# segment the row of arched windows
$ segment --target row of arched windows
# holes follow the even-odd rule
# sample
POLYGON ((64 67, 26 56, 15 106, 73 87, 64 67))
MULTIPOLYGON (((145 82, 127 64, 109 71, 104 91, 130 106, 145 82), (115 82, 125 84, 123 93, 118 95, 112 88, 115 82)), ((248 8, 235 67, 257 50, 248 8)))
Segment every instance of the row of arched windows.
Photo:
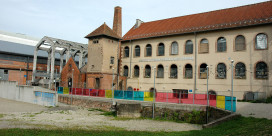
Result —
MULTIPOLYGON (((255 49, 259 50, 266 49, 267 49, 267 35, 263 33, 260 33, 256 35, 255 40, 255 49)), ((242 51, 246 50, 246 40, 244 36, 243 35, 239 35, 235 37, 235 43, 234 50, 237 51, 242 51)), ((216 48, 216 52, 226 52, 227 50, 227 43, 226 38, 222 37, 220 37, 217 39, 216 48)), ((199 48, 198 52, 201 53, 209 53, 209 41, 205 38, 204 38, 200 40, 199 48)), ((187 40, 185 44, 185 47, 184 54, 193 54, 193 43, 191 40, 187 40)), ((172 55, 178 55, 179 51, 179 47, 177 42, 172 42, 170 50, 171 50, 170 53, 172 55)), ((157 56, 164 56, 165 54, 165 47, 164 43, 159 43, 157 49, 157 56)), ((145 48, 145 57, 152 56, 152 48, 151 44, 147 44, 145 48)), ((140 57, 140 54, 141 50, 139 45, 136 45, 134 49, 134 56, 136 57, 140 57)), ((127 45, 124 49, 124 57, 129 57, 129 48, 127 45)))
MULTIPOLYGON (((257 62, 255 66, 255 78, 258 79, 268 79, 268 67, 266 63, 264 62, 257 62)), ((244 63, 240 62, 234 66, 235 79, 245 79, 247 70, 246 71, 246 66, 244 63)), ((225 64, 223 63, 218 63, 216 69, 215 73, 209 73, 210 76, 214 74, 217 79, 226 79, 227 68, 225 64)), ((184 68, 184 78, 189 79, 193 78, 193 68, 191 64, 186 64, 184 68)), ((200 79, 206 79, 207 77, 207 65, 206 63, 202 63, 199 68, 199 74, 198 74, 200 79)), ((173 64, 170 67, 170 77, 168 78, 178 78, 178 69, 177 65, 173 64)), ((160 65, 157 66, 156 75, 157 78, 164 78, 164 66, 160 64, 160 65)), ((151 67, 150 65, 146 65, 144 69, 144 78, 150 78, 151 76, 151 67)), ((140 69, 138 65, 135 65, 133 71, 133 77, 139 77, 140 75, 140 69)), ((123 68, 123 76, 128 76, 128 66, 125 65, 123 68)))

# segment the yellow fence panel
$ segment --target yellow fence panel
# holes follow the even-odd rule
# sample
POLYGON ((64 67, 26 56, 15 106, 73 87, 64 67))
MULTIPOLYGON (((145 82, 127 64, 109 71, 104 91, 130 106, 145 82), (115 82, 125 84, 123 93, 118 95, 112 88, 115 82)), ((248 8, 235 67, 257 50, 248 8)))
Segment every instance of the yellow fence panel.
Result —
POLYGON ((217 108, 225 109, 225 96, 217 96, 216 100, 216 104, 217 108))
POLYGON ((112 90, 105 90, 105 97, 108 98, 112 98, 112 90))
POLYGON ((64 87, 63 92, 63 94, 69 94, 69 88, 68 87, 64 87))
POLYGON ((144 101, 153 101, 153 96, 152 95, 153 93, 148 92, 144 92, 144 101))

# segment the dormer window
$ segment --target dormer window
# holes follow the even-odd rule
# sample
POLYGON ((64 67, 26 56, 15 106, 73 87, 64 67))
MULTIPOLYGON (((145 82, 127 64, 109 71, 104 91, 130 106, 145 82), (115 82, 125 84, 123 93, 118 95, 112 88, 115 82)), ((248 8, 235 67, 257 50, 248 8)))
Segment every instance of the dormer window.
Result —
POLYGON ((98 44, 99 42, 99 40, 97 39, 93 39, 93 44, 98 44))

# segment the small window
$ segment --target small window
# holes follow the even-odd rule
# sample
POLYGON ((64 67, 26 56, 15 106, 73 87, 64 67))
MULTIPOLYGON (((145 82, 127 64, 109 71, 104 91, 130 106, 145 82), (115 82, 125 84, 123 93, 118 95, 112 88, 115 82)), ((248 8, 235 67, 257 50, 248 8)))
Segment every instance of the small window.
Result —
POLYGON ((148 65, 146 65, 145 68, 145 78, 150 78, 151 76, 151 67, 148 65))
POLYGON ((137 66, 134 66, 134 77, 139 77, 139 66, 135 65, 137 66))
POLYGON ((223 63, 219 63, 217 66, 217 71, 216 69, 217 74, 217 78, 221 79, 225 79, 226 77, 226 65, 223 63))
POLYGON ((226 39, 224 37, 220 37, 219 39, 218 37, 217 44, 217 52, 225 52, 226 50, 226 39))
POLYGON ((191 79, 193 74, 191 73, 193 73, 192 69, 192 65, 188 64, 186 64, 185 67, 185 78, 191 79))
POLYGON ((173 42, 171 46, 171 55, 177 55, 178 53, 178 43, 177 42, 173 42))
POLYGON ((8 74, 8 70, 4 70, 4 74, 8 74))
POLYGON ((246 50, 245 39, 245 37, 241 35, 240 35, 236 37, 235 40, 235 51, 241 51, 246 50))
POLYGON ((259 33, 256 37, 255 42, 256 40, 255 44, 255 48, 258 49, 267 49, 267 35, 262 33, 260 35, 259 33))
POLYGON ((111 57, 110 60, 110 64, 114 64, 114 57, 111 57))
POLYGON ((147 46, 146 44, 146 56, 152 56, 152 47, 149 43, 147 46))
POLYGON ((235 78, 240 79, 245 79, 246 77, 246 68, 244 63, 239 62, 239 64, 238 62, 235 66, 235 78))
POLYGON ((188 99, 188 90, 184 89, 173 89, 173 96, 177 98, 186 99, 188 99))
POLYGON ((158 56, 164 56, 165 48, 163 43, 160 43, 158 46, 158 56))
POLYGON ((199 47, 199 53, 208 53, 209 51, 209 44, 207 39, 202 39, 200 43, 200 47, 199 45, 200 49, 199 47))
POLYGON ((100 78, 95 78, 95 83, 96 81, 95 85, 95 89, 99 89, 100 87, 100 78))
POLYGON ((187 40, 189 41, 186 41, 185 48, 185 54, 193 54, 193 42, 191 40, 187 40))
POLYGON ((256 69, 255 74, 257 79, 268 79, 268 71, 267 64, 263 62, 260 62, 256 64, 256 69))
POLYGON ((123 76, 126 76, 127 78, 128 74, 128 66, 124 66, 123 76))
POLYGON ((178 74, 178 70, 176 65, 172 64, 174 65, 171 65, 170 70, 170 78, 177 78, 178 74))
POLYGON ((200 75, 199 73, 200 79, 206 79, 207 77, 207 64, 204 63, 200 65, 200 75))
POLYGON ((140 57, 140 46, 138 44, 135 48, 135 57, 140 57))
POLYGON ((164 78, 164 67, 161 65, 160 64, 157 68, 157 78, 164 78))
POLYGON ((129 47, 125 47, 124 50, 124 57, 129 57, 129 47))
POLYGON ((99 42, 99 40, 97 39, 93 39, 93 44, 98 44, 99 42))

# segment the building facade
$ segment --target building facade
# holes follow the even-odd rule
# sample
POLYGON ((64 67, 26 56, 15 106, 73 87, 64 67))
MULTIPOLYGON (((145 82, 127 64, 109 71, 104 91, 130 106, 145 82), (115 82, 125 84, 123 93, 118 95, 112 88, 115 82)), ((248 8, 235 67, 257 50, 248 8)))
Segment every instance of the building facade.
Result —
POLYGON ((120 74, 128 77, 127 82, 127 87, 142 90, 153 90, 155 81, 155 91, 168 91, 187 93, 191 91, 197 93, 206 93, 207 89, 207 75, 208 73, 208 88, 210 92, 219 95, 230 95, 232 77, 231 64, 233 59, 234 78, 233 79, 234 94, 238 99, 242 99, 249 93, 254 93, 260 97, 266 97, 272 95, 272 79, 271 75, 272 67, 272 39, 272 1, 227 9, 161 20, 149 22, 144 22, 137 20, 135 26, 124 35, 121 46, 121 57, 120 74), (209 68, 207 73, 207 66, 209 68))

